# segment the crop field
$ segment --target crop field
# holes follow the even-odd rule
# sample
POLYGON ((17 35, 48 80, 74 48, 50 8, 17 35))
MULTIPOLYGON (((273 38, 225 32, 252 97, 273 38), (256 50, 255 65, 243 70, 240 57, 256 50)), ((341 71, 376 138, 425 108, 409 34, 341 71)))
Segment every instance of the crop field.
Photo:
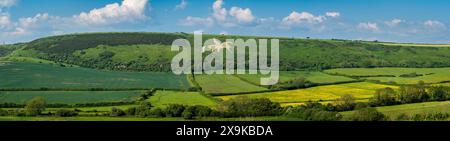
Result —
MULTIPOLYGON (((412 115, 416 114, 431 113, 441 112, 442 113, 449 113, 450 111, 450 101, 445 101, 443 102, 428 102, 420 103, 408 104, 389 106, 377 107, 377 110, 385 114, 391 118, 394 118, 401 114, 412 115)), ((350 111, 341 113, 345 116, 352 115, 353 111, 350 111)))
POLYGON ((338 98, 343 95, 349 94, 353 95, 356 99, 361 100, 367 99, 372 97, 375 92, 375 90, 388 87, 397 88, 396 86, 392 86, 379 84, 375 84, 367 82, 360 82, 356 83, 352 83, 333 85, 321 86, 303 89, 284 91, 251 94, 237 95, 219 96, 220 99, 227 100, 239 96, 247 96, 253 98, 268 98, 273 101, 281 103, 285 105, 291 105, 300 104, 309 101, 332 101, 338 98))
POLYGON ((0 91, 0 103, 12 103, 23 104, 27 101, 35 97, 42 97, 49 103, 67 104, 86 103, 110 102, 134 101, 140 95, 139 91, 0 91))
POLYGON ((241 80, 237 77, 232 75, 197 75, 195 76, 196 78, 195 79, 203 89, 206 93, 235 93, 244 92, 263 91, 268 89, 263 87, 262 87, 251 84, 241 80))
POLYGON ((150 97, 148 100, 153 106, 158 107, 164 107, 168 105, 169 104, 173 104, 192 105, 201 105, 213 107, 216 105, 216 102, 211 99, 206 97, 202 95, 197 92, 185 92, 165 91, 157 91, 155 95, 150 97))
POLYGON ((75 67, 62 67, 54 65, 26 63, 8 63, 0 67, 0 73, 1 79, 0 87, 1 89, 24 88, 69 88, 77 89, 94 88, 114 88, 118 89, 135 88, 157 88, 180 89, 186 89, 190 87, 185 75, 177 75, 167 72, 123 72, 105 71, 90 69, 75 67))
POLYGON ((145 58, 146 63, 149 63, 158 62, 160 58, 169 59, 171 58, 177 54, 177 52, 173 52, 170 50, 170 46, 166 45, 160 45, 156 44, 152 45, 148 45, 142 44, 144 45, 131 45, 111 46, 107 46, 101 45, 94 48, 91 48, 80 51, 75 51, 73 54, 82 58, 83 59, 92 59, 99 58, 99 54, 106 51, 110 51, 114 53, 115 54, 112 58, 113 61, 118 62, 127 62, 131 60, 137 60, 145 58))
MULTIPOLYGON (((326 74, 321 72, 301 71, 281 71, 280 73, 280 77, 279 82, 284 82, 298 78, 304 78, 314 83, 323 84, 331 83, 344 82, 353 81, 354 79, 342 76, 337 76, 326 74)), ((242 75, 236 75, 239 77, 254 84, 259 84, 260 82, 260 78, 264 77, 264 78, 269 76, 259 74, 255 75, 256 74, 244 74, 242 75)))
POLYGON ((345 68, 343 69, 336 69, 326 70, 325 72, 332 74, 337 74, 349 76, 363 76, 369 80, 378 80, 382 82, 395 82, 399 84, 414 84, 420 81, 424 81, 426 83, 438 83, 448 81, 450 81, 450 68, 345 68), (416 73, 423 76, 407 77, 401 77, 401 75, 409 74, 416 73), (387 75, 393 75, 391 76, 388 77, 387 75), (374 77, 368 77, 372 75, 374 77))

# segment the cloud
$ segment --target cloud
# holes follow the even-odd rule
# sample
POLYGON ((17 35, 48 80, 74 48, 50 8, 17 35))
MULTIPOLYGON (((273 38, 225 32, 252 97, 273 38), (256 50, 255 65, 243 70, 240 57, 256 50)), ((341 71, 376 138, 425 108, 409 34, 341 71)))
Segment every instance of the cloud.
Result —
POLYGON ((335 18, 340 16, 340 13, 338 12, 326 12, 326 16, 329 17, 335 18))
POLYGON ((248 23, 253 21, 256 18, 252 15, 252 11, 248 8, 243 9, 243 8, 236 7, 232 7, 229 13, 230 13, 230 15, 236 18, 238 22, 244 23, 248 23))
POLYGON ((184 0, 181 0, 180 4, 176 5, 174 9, 177 10, 182 10, 186 8, 188 4, 188 2, 184 0))
POLYGON ((324 22, 327 19, 323 16, 316 16, 312 14, 307 12, 303 12, 299 13, 295 11, 293 11, 290 15, 282 19, 282 25, 286 25, 291 26, 289 25, 304 24, 304 23, 311 24, 315 24, 324 22))
POLYGON ((133 22, 139 20, 145 20, 147 16, 145 15, 146 7, 148 3, 148 0, 123 0, 121 4, 117 3, 109 4, 104 7, 98 9, 94 9, 88 12, 89 13, 83 12, 79 15, 75 15, 74 18, 77 23, 84 25, 102 25, 113 24, 123 22, 133 22))
POLYGON ((3 29, 5 29, 9 27, 10 25, 11 27, 11 23, 10 16, 8 13, 0 13, 0 30, 3 29))
POLYGON ((5 7, 10 7, 16 5, 18 2, 18 0, 0 0, 0 8, 5 7))
POLYGON ((446 28, 445 24, 444 24, 439 21, 433 20, 430 20, 426 21, 423 23, 425 27, 429 28, 430 29, 444 29, 446 28))
POLYGON ((365 30, 369 30, 373 32, 379 32, 380 30, 377 23, 368 22, 366 23, 359 23, 358 28, 361 29, 365 30))
POLYGON ((226 19, 227 14, 227 10, 226 9, 222 7, 224 3, 224 1, 222 0, 216 0, 213 4, 212 9, 213 7, 213 17, 219 21, 225 21, 226 19))
POLYGON ((404 20, 398 19, 393 19, 389 21, 385 21, 385 24, 391 27, 394 27, 402 23, 402 22, 406 22, 404 20))
POLYGON ((19 26, 26 28, 37 26, 35 25, 41 22, 44 22, 50 19, 50 17, 48 13, 44 13, 42 14, 40 13, 34 16, 35 17, 20 18, 19 21, 19 26))
POLYGON ((212 26, 214 24, 214 20, 213 19, 209 17, 206 18, 194 17, 189 16, 187 17, 181 21, 181 25, 189 26, 200 25, 212 26))

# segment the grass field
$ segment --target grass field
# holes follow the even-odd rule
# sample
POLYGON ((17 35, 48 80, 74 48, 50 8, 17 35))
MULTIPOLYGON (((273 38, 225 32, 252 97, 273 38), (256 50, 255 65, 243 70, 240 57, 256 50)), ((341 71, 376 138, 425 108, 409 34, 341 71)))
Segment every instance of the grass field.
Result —
POLYGON ((182 89, 186 89, 190 87, 185 75, 177 75, 167 72, 124 72, 104 71, 74 67, 62 67, 54 65, 27 63, 15 63, 8 63, 0 66, 0 73, 1 79, 0 88, 6 89, 17 88, 74 88, 78 89, 93 88, 159 88, 182 89))
POLYGON ((109 102, 133 101, 140 95, 139 91, 0 91, 0 103, 12 103, 23 104, 27 101, 35 97, 42 97, 49 103, 67 104, 86 103, 109 102))
POLYGON ((420 44, 404 43, 377 43, 380 44, 390 46, 398 46, 413 47, 450 47, 450 45, 448 44, 420 44))
MULTIPOLYGON (((354 79, 342 76, 335 76, 327 74, 321 72, 301 71, 281 71, 280 73, 280 77, 279 82, 284 82, 298 78, 304 78, 314 83, 323 84, 331 83, 344 82, 353 81, 354 79)), ((245 74, 241 75, 235 75, 241 78, 254 84, 260 84, 260 78, 263 77, 267 77, 267 76, 259 74, 258 75, 250 74, 245 74)))
POLYGON ((148 100, 153 106, 160 107, 164 107, 168 105, 169 104, 173 104, 194 105, 202 105, 212 107, 216 106, 216 102, 211 99, 206 97, 202 95, 197 92, 185 92, 165 91, 157 91, 155 95, 150 97, 148 100))
MULTIPOLYGON (((407 104, 391 106, 377 107, 377 110, 385 114, 390 118, 394 118, 401 114, 412 115, 416 114, 431 113, 441 112, 444 113, 450 113, 450 101, 446 101, 442 102, 429 102, 421 103, 407 104)), ((346 116, 350 116, 353 112, 354 111, 349 111, 347 112, 342 112, 342 115, 346 116)))
MULTIPOLYGON (((152 118, 129 117, 101 117, 97 116, 89 117, 51 117, 14 117, 8 116, 4 117, 0 116, 0 121, 188 121, 183 118, 177 117, 152 118)), ((281 116, 282 117, 271 116, 269 117, 248 117, 230 118, 210 117, 194 119, 196 121, 299 121, 299 119, 292 118, 281 116)))
POLYGON ((383 85, 379 84, 375 84, 367 82, 361 82, 357 83, 353 83, 333 85, 321 86, 303 89, 284 91, 272 92, 252 94, 238 95, 219 96, 220 99, 227 100, 233 98, 237 96, 246 96, 254 98, 268 98, 273 101, 281 103, 285 105, 294 105, 303 103, 309 101, 332 101, 338 98, 343 95, 350 94, 354 96, 355 98, 360 100, 367 99, 372 97, 376 89, 384 88, 389 87, 394 88, 398 88, 395 86, 383 85))
POLYGON ((395 82, 399 84, 414 84, 422 80, 426 83, 437 83, 446 81, 450 81, 450 68, 345 68, 341 69, 336 69, 326 70, 325 72, 332 74, 337 74, 349 76, 372 76, 389 75, 393 75, 397 77, 367 77, 364 79, 373 80, 378 80, 382 82, 395 82), (424 76, 410 77, 400 77, 400 75, 405 74, 409 74, 411 73, 422 74, 424 76))
POLYGON ((195 76, 196 78, 195 79, 203 89, 206 93, 235 93, 244 92, 263 91, 268 89, 263 87, 262 87, 251 84, 241 80, 237 77, 232 75, 197 75, 195 76))

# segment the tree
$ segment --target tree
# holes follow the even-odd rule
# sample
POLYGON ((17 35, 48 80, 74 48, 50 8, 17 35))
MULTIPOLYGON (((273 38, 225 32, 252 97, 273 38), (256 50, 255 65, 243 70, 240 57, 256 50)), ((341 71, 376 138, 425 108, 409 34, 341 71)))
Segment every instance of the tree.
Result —
POLYGON ((184 110, 185 110, 185 106, 184 105, 176 104, 171 104, 167 106, 165 110, 166 116, 169 117, 181 117, 184 110))
POLYGON ((277 115, 281 114, 282 109, 279 103, 275 103, 266 98, 250 98, 243 96, 238 96, 240 97, 233 98, 229 100, 221 102, 218 107, 218 111, 222 113, 223 116, 233 117, 246 116, 270 116, 277 115))
POLYGON ((355 121, 382 121, 386 119, 386 116, 382 113, 378 111, 374 108, 365 108, 363 109, 355 110, 353 114, 350 118, 350 120, 355 121))
POLYGON ((353 110, 356 105, 355 101, 355 97, 354 99, 353 95, 347 94, 340 97, 341 98, 336 99, 335 104, 338 110, 341 111, 353 110))
POLYGON ((40 97, 35 97, 27 102, 25 108, 26 114, 30 116, 35 116, 39 115, 45 110, 46 106, 46 102, 44 98, 40 97))
POLYGON ((78 112, 70 110, 65 109, 61 109, 56 111, 56 116, 65 117, 70 117, 77 116, 78 114, 78 112))
POLYGON ((431 99, 431 100, 436 101, 443 101, 447 100, 448 95, 447 92, 446 88, 442 86, 432 86, 429 91, 431 99))
POLYGON ((121 109, 114 107, 113 107, 110 113, 110 116, 116 117, 121 116, 123 116, 127 114, 121 109))
POLYGON ((383 89, 379 89, 375 91, 374 97, 369 100, 369 103, 376 106, 381 106, 392 105, 396 103, 396 92, 391 88, 385 88, 383 89))

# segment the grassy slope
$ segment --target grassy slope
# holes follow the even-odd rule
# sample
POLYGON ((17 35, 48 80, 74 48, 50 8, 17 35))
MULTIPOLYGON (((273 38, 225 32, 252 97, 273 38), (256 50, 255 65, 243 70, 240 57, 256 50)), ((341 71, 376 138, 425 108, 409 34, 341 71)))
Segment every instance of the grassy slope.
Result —
POLYGON ((414 84, 421 80, 427 83, 438 83, 446 81, 450 81, 450 68, 344 68, 340 69, 336 69, 326 70, 325 72, 333 74, 338 74, 350 76, 366 76, 389 75, 393 75, 397 77, 371 77, 365 78, 371 80, 379 80, 382 82, 395 82, 401 84, 414 84), (405 74, 414 73, 421 74, 425 76, 411 77, 399 77, 400 75, 405 74))
MULTIPOLYGON (((446 113, 450 112, 450 101, 446 101, 442 102, 429 102, 421 103, 407 104, 391 106, 377 107, 377 110, 384 113, 385 114, 391 118, 395 118, 397 116, 401 114, 412 115, 416 114, 429 113, 441 112, 446 113)), ((345 116, 350 116, 353 112, 354 111, 350 111, 341 113, 345 116)))
POLYGON ((164 107, 168 105, 169 104, 174 104, 193 105, 201 105, 213 107, 216 105, 216 102, 202 95, 197 92, 184 92, 164 91, 157 91, 155 95, 150 97, 148 100, 153 106, 160 107, 164 107))
POLYGON ((343 95, 348 94, 352 95, 358 99, 367 99, 373 96, 376 89, 384 88, 388 87, 397 88, 394 86, 376 84, 365 82, 361 82, 359 83, 354 83, 334 85, 322 86, 315 87, 303 89, 284 91, 272 92, 252 94, 239 95, 219 96, 220 99, 226 100, 238 96, 245 96, 257 98, 268 98, 275 102, 295 104, 296 103, 303 103, 309 101, 331 101, 336 99, 343 95))
POLYGON ((241 80, 238 78, 232 75, 196 75, 196 80, 202 88, 206 93, 233 93, 246 92, 263 91, 268 89, 261 87, 260 87, 246 82, 241 80))
POLYGON ((46 99, 47 103, 64 103, 68 104, 83 103, 110 102, 131 101, 137 100, 135 99, 140 95, 138 91, 0 91, 0 103, 14 103, 23 104, 27 101, 35 97, 42 97, 46 99))
POLYGON ((156 72, 147 72, 143 73, 131 72, 123 72, 101 71, 97 70, 73 67, 62 67, 44 64, 18 63, 8 63, 0 67, 0 74, 2 77, 2 83, 0 83, 0 88, 39 88, 43 87, 52 88, 124 88, 158 88, 185 89, 189 87, 189 83, 184 75, 177 76, 170 73, 156 72))
MULTIPOLYGON (((342 76, 335 76, 327 74, 321 72, 307 71, 281 71, 280 73, 280 77, 279 82, 284 82, 298 78, 304 78, 314 83, 322 84, 327 83, 345 82, 355 80, 350 78, 342 76)), ((246 74, 242 75, 236 75, 239 77, 253 83, 254 84, 259 84, 260 82, 260 78, 263 77, 267 77, 269 76, 258 74, 260 75, 255 75, 246 74)))

